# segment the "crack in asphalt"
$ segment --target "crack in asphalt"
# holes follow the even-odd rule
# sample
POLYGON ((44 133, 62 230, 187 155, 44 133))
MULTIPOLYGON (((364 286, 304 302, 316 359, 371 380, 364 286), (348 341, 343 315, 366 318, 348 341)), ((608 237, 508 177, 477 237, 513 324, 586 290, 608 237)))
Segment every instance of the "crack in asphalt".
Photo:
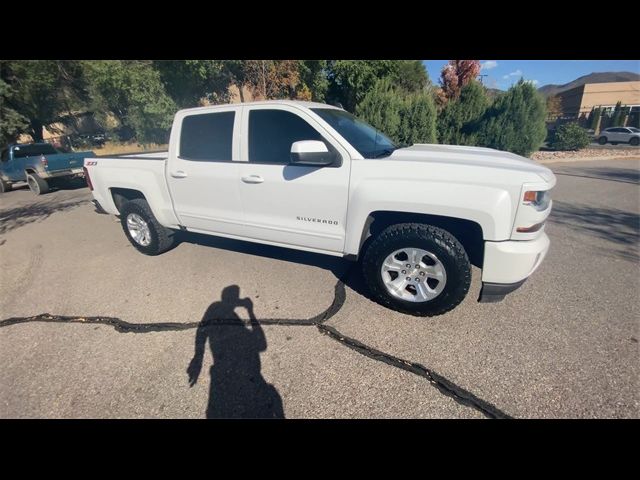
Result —
MULTIPOLYGON (((408 361, 373 348, 355 339, 345 336, 335 328, 324 324, 328 320, 340 311, 346 300, 345 281, 340 278, 335 286, 334 299, 330 306, 323 312, 309 319, 261 319, 256 322, 262 325, 302 326, 316 326, 320 332, 350 349, 369 358, 417 375, 425 379, 442 394, 467 407, 473 408, 489 418, 498 419, 508 419, 512 417, 491 404, 483 400, 430 369, 420 364, 408 361)), ((77 316, 62 316, 45 313, 28 317, 13 317, 0 321, 0 328, 32 322, 57 323, 99 324, 110 326, 120 333, 143 333, 190 330, 200 327, 211 327, 223 325, 247 326, 252 322, 244 320, 239 323, 237 319, 213 319, 202 322, 191 322, 131 323, 116 317, 96 316, 89 317, 77 316)), ((350 275, 352 269, 348 270, 345 279, 350 275)))
POLYGON ((483 400, 428 368, 418 363, 408 361, 373 348, 355 339, 345 336, 336 329, 327 325, 318 324, 317 326, 320 332, 341 343, 347 347, 369 358, 412 373, 426 379, 444 395, 450 397, 458 403, 476 410, 482 413, 489 418, 502 419, 509 419, 513 418, 493 405, 483 400))

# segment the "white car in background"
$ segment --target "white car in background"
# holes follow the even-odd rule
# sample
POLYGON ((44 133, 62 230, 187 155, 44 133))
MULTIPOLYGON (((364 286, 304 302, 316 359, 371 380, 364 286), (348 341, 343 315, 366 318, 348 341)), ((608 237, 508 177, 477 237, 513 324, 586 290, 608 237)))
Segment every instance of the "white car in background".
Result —
POLYGON ((598 143, 601 145, 605 145, 606 143, 610 143, 614 145, 618 143, 628 143, 634 146, 638 146, 640 143, 640 129, 633 127, 611 127, 603 130, 598 138, 598 143))

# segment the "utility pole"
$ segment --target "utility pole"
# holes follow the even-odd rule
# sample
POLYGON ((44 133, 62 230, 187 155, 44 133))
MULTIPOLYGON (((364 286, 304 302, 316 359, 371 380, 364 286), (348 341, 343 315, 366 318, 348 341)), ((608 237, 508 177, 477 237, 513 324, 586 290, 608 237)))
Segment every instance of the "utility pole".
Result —
POLYGON ((480 80, 481 84, 483 85, 483 77, 487 77, 489 75, 485 74, 481 74, 477 76, 481 79, 480 80))

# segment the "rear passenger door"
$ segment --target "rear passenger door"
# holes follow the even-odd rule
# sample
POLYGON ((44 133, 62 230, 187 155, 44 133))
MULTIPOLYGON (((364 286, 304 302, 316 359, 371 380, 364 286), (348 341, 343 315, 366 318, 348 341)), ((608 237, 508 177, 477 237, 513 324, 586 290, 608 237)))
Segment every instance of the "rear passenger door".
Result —
POLYGON ((236 235, 242 235, 242 215, 238 184, 239 164, 233 161, 239 154, 239 140, 238 133, 240 118, 238 107, 224 107, 193 112, 177 117, 174 123, 178 141, 172 141, 167 167, 167 179, 175 210, 181 224, 191 230, 236 235))

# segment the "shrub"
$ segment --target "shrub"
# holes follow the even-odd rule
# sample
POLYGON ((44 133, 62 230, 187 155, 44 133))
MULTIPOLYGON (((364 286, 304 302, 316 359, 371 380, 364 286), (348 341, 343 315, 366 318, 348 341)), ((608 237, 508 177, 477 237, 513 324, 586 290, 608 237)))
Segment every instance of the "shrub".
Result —
POLYGON ((499 96, 478 123, 478 132, 477 143, 483 146, 509 151, 523 156, 527 156, 539 149, 546 137, 546 128, 545 124, 546 112, 545 101, 532 84, 522 79, 504 94, 499 96))
POLYGON ((557 129, 552 140, 551 145, 555 150, 576 150, 584 148, 590 144, 591 140, 586 130, 581 127, 576 123, 569 123, 559 126, 557 129))

